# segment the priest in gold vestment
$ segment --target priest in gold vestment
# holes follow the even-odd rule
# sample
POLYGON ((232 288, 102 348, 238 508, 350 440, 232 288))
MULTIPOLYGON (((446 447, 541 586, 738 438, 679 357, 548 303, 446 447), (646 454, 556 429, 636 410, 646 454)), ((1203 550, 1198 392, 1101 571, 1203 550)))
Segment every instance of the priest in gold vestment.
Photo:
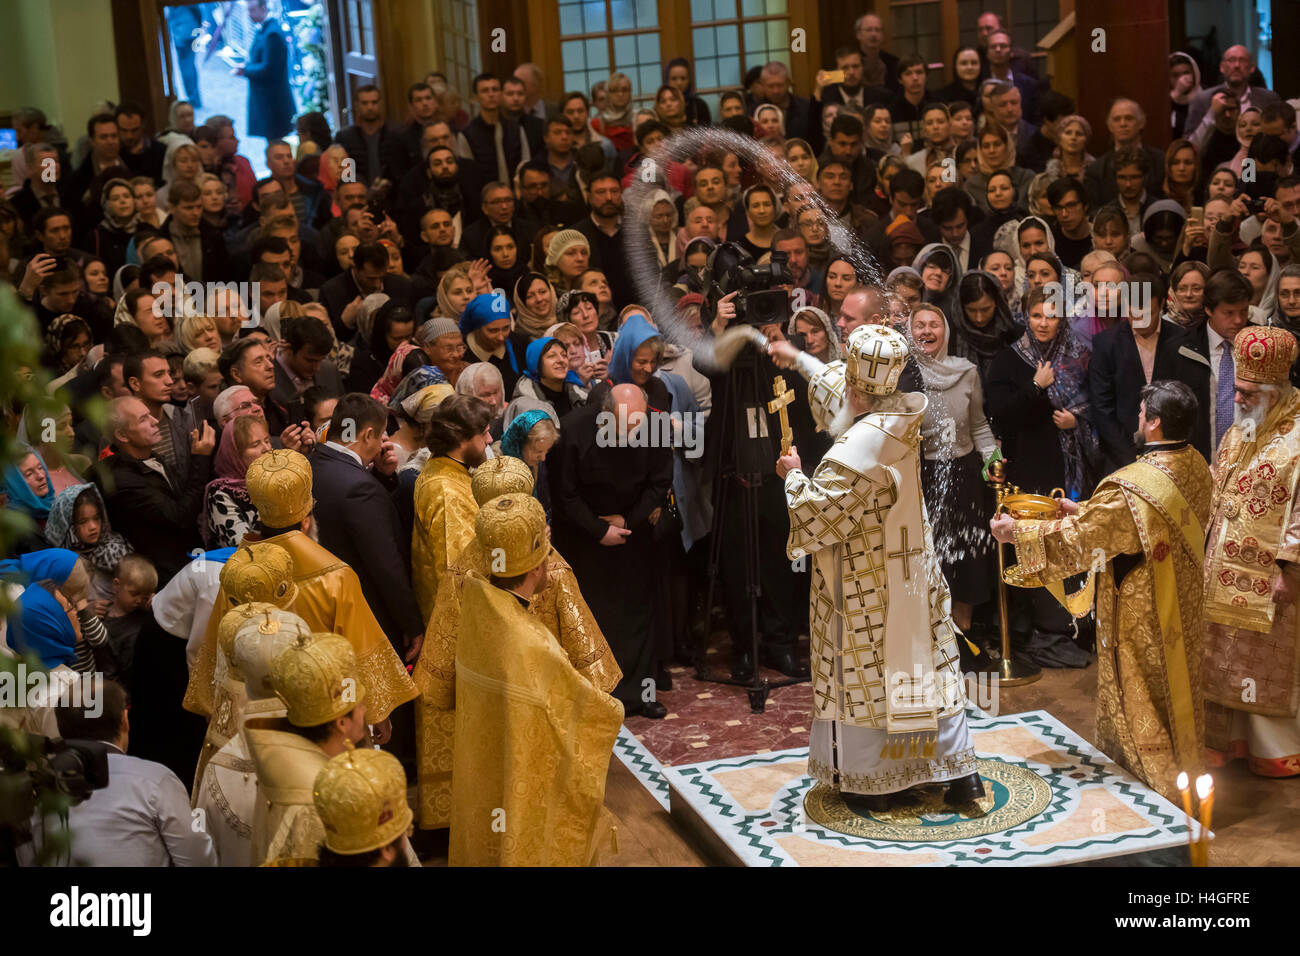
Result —
POLYGON ((1091 498, 1079 503, 1064 501, 1065 517, 1052 520, 1017 520, 1002 514, 991 522, 996 539, 1014 545, 1020 570, 1038 575, 1078 617, 1087 612, 1090 594, 1066 596, 1061 581, 1091 569, 1088 588, 1095 587, 1098 649, 1097 745, 1165 798, 1178 802, 1176 778, 1183 770, 1194 778, 1203 767, 1204 711, 1201 687, 1203 634, 1201 611, 1204 528, 1209 515, 1210 475, 1207 464, 1189 441, 1197 422, 1197 400, 1182 382, 1159 380, 1143 389, 1137 438, 1143 450, 1138 460, 1101 480, 1091 498))
POLYGON ((468 571, 462 593, 462 623, 456 646, 456 740, 452 794, 449 864, 474 866, 578 866, 596 862, 601 849, 615 849, 603 801, 610 757, 623 717, 622 704, 578 672, 556 639, 527 607, 545 581, 550 548, 544 510, 535 498, 514 493, 485 502, 476 520, 476 537, 486 553, 496 558, 490 578, 468 571))
MULTIPOLYGON (((447 827, 450 816, 455 723, 456 638, 462 626, 462 592, 469 573, 487 577, 491 572, 491 559, 477 539, 473 537, 451 562, 441 578, 421 655, 412 675, 421 695, 417 705, 417 735, 419 770, 419 822, 422 829, 447 827)), ((586 603, 569 564, 552 548, 546 559, 547 581, 530 601, 529 610, 557 640, 577 672, 602 691, 611 692, 621 678, 621 670, 586 603)), ((471 482, 473 496, 478 506, 503 494, 532 495, 534 479, 530 468, 519 458, 503 456, 488 460, 476 469, 471 482)))
POLYGON ((837 788, 851 809, 868 812, 888 811, 910 787, 946 783, 945 801, 959 806, 984 796, 967 721, 949 593, 937 561, 920 486, 919 432, 927 401, 924 395, 895 393, 909 351, 903 335, 886 326, 863 325, 849 334, 844 367, 845 397, 830 431, 839 436, 811 477, 803 473, 796 449, 778 459, 777 474, 783 477, 791 524, 786 554, 793 560, 811 557, 810 636, 814 716, 809 749, 809 771, 822 783, 837 788))
POLYGON ((257 776, 257 795, 251 839, 251 860, 255 864, 289 861, 314 861, 326 835, 314 805, 312 791, 315 780, 330 758, 367 741, 366 686, 359 677, 352 645, 338 634, 302 633, 272 663, 270 673, 272 687, 285 706, 286 716, 249 719, 242 730, 257 776))
POLYGON ((247 699, 243 679, 232 666, 230 654, 236 632, 245 621, 264 612, 267 607, 284 608, 291 606, 297 596, 293 563, 287 552, 272 543, 255 543, 236 550, 222 567, 219 580, 222 590, 235 605, 218 623, 213 685, 213 703, 191 790, 192 798, 196 801, 208 761, 236 735, 247 699))
POLYGON ((1214 468, 1214 500, 1205 571, 1207 741, 1216 762, 1244 757, 1253 773, 1268 777, 1300 776, 1300 621, 1296 602, 1300 585, 1300 394, 1288 378, 1297 350, 1296 338, 1282 328, 1246 326, 1234 339, 1236 417, 1220 444, 1214 468))
MULTIPOLYGON (((259 514, 258 531, 245 536, 246 542, 263 541, 280 546, 292 558, 297 596, 288 609, 303 618, 314 631, 341 634, 350 642, 356 655, 358 673, 368 688, 367 710, 373 723, 384 726, 393 709, 418 695, 405 666, 368 606, 355 571, 309 536, 313 506, 311 465, 297 452, 280 449, 263 454, 250 465, 247 474, 247 490, 259 514)), ((183 706, 192 712, 210 715, 214 707, 218 623, 234 603, 223 588, 217 595, 196 664, 192 670, 183 706)))
POLYGON ((456 395, 446 399, 434 410, 426 431, 431 456, 417 479, 414 492, 414 523, 411 546, 412 578, 421 612, 427 623, 432 613, 440 580, 450 562, 474 536, 473 524, 478 508, 471 491, 470 472, 485 460, 491 438, 488 429, 492 417, 490 407, 483 401, 472 396, 456 395))

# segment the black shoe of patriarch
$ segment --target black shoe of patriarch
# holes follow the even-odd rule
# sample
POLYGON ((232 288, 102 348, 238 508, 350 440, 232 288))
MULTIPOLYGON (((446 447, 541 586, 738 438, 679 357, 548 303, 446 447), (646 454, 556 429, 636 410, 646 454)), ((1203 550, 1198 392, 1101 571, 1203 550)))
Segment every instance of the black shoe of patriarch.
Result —
POLYGON ((765 650, 763 655, 765 664, 779 671, 786 676, 798 679, 807 679, 809 675, 809 668, 799 657, 795 649, 791 647, 773 651, 765 650))
POLYGON ((887 812, 892 807, 894 794, 861 794, 841 792, 841 796, 846 806, 858 814, 875 813, 887 812))
POLYGON ((731 669, 732 680, 749 683, 754 677, 755 671, 754 662, 751 654, 747 652, 739 652, 734 654, 731 669))
POLYGON ((947 788, 944 799, 946 804, 955 806, 971 802, 985 796, 985 789, 979 773, 972 774, 949 782, 947 788))
POLYGON ((667 716, 668 711, 665 705, 657 701, 646 702, 637 715, 656 720, 662 719, 667 716))

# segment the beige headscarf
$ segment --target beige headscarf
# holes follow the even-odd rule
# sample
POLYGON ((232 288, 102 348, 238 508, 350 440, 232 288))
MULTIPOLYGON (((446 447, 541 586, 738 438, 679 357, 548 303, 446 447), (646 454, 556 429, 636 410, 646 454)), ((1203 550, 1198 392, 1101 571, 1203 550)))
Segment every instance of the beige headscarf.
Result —
POLYGON ((555 290, 546 277, 538 273, 529 272, 525 274, 516 282, 513 297, 515 321, 514 328, 532 339, 538 338, 545 334, 545 330, 555 321, 555 308, 557 297, 555 290), (550 306, 538 313, 529 309, 526 302, 526 296, 536 279, 546 283, 550 293, 550 306))

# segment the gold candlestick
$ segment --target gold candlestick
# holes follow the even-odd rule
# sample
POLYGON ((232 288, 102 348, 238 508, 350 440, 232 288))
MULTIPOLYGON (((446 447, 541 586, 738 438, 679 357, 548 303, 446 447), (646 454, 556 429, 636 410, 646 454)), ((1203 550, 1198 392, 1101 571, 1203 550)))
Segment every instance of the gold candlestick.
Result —
MULTIPOLYGON (((998 599, 1001 645, 1001 659, 999 663, 999 681, 1002 686, 1015 686, 1033 683, 1041 678, 1041 670, 1035 666, 1011 659, 1009 620, 1005 578, 1005 561, 1002 543, 995 539, 998 567, 998 599)), ((1019 490, 1012 485, 1009 490, 1006 482, 1005 459, 990 464, 988 469, 989 479, 995 491, 995 516, 1002 511, 1004 499, 1019 490)))

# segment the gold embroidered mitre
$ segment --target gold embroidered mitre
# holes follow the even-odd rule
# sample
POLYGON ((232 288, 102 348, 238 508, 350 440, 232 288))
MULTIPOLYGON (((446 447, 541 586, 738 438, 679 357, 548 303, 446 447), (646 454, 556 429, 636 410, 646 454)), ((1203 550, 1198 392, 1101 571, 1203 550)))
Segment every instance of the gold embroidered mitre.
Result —
POLYGON ((316 777, 313 789, 314 805, 324 827, 326 847, 336 853, 350 855, 365 853, 387 845, 405 834, 414 817, 406 797, 407 780, 400 761, 388 752, 371 749, 348 750, 332 758, 316 777))
POLYGON ((1291 333, 1279 327, 1247 326, 1240 331, 1235 338, 1233 344, 1236 378, 1260 384, 1275 385, 1286 383, 1297 353, 1297 340, 1291 333))
POLYGON ((475 535, 489 558, 491 573, 499 577, 513 577, 527 573, 542 563, 551 551, 543 506, 532 495, 513 494, 500 496, 483 504, 475 520, 475 535))
POLYGON ((339 635, 326 633, 298 634, 294 642, 272 662, 269 679, 275 692, 285 703, 289 722, 298 727, 319 726, 346 714, 363 701, 365 688, 358 679, 355 654, 350 643, 339 635))
POLYGON ((226 650, 228 673, 233 679, 244 681, 245 690, 250 700, 261 700, 275 697, 275 692, 270 680, 270 672, 273 661, 292 644, 300 634, 310 633, 310 628, 302 618, 292 612, 268 607, 264 613, 248 618, 239 626, 226 650))
POLYGON ((312 473, 308 460, 298 452, 285 449, 274 449, 258 457, 248 468, 246 478, 247 490, 263 524, 270 528, 289 528, 300 524, 312 511, 314 504, 312 497, 312 473))
POLYGON ((294 565, 292 557, 284 548, 272 543, 258 542, 240 546, 224 564, 220 573, 220 582, 227 596, 238 605, 256 602, 271 604, 280 608, 289 608, 297 598, 298 590, 294 580, 294 565))
POLYGON ((866 324, 852 330, 845 345, 845 375, 848 386, 862 392, 877 395, 888 395, 894 392, 907 360, 908 348, 906 340, 902 334, 887 326, 866 324))
POLYGON ((508 455, 503 455, 488 460, 475 469, 471 481, 472 494, 480 507, 489 500, 507 494, 532 495, 534 483, 534 477, 531 470, 522 460, 508 455))

